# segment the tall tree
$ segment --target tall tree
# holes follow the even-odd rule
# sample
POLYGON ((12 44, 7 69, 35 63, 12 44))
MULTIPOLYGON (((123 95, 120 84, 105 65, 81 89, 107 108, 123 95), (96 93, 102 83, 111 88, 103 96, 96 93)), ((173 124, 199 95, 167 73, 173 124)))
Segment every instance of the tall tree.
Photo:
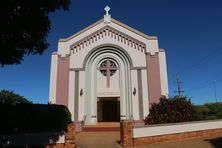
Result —
POLYGON ((14 91, 5 90, 1 90, 0 93, 0 105, 3 104, 9 105, 24 104, 31 104, 32 102, 25 98, 26 97, 20 96, 20 95, 13 92, 14 91))
POLYGON ((0 16, 1 20, 0 29, 0 64, 1 66, 13 64, 19 64, 23 61, 24 55, 35 54, 42 54, 44 50, 48 47, 49 43, 45 40, 50 30, 51 23, 48 16, 50 12, 54 12, 61 9, 67 10, 72 0, 7 0, 2 2, 0 6, 0 16))

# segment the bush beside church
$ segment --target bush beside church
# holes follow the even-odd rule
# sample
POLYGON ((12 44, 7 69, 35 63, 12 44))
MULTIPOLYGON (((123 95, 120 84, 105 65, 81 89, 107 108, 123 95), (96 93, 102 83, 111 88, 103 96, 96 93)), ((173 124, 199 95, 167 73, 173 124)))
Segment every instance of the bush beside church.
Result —
POLYGON ((145 124, 152 124, 171 123, 185 122, 192 121, 209 120, 218 119, 222 119, 222 103, 207 103, 203 105, 192 105, 191 100, 184 96, 176 96, 168 99, 164 97, 160 98, 160 99, 159 103, 155 103, 151 104, 150 112, 148 116, 145 119, 145 124))
POLYGON ((1 103, 0 108, 0 115, 1 119, 0 126, 0 133, 10 133, 31 132, 37 132, 54 130, 57 131, 62 131, 66 130, 67 125, 71 122, 71 117, 70 113, 66 107, 61 105, 53 105, 31 104, 21 104, 13 106, 7 105, 2 105, 1 103))
POLYGON ((4 91, 0 91, 0 115, 1 119, 0 126, 0 134, 11 133, 21 133, 30 132, 53 131, 65 131, 67 127, 67 126, 71 121, 71 115, 67 107, 63 106, 64 105, 38 104, 33 104, 25 98, 13 93, 13 92, 2 90, 4 91))
POLYGON ((155 103, 151 104, 150 112, 148 116, 145 119, 145 124, 151 124, 170 123, 183 122, 188 121, 192 121, 193 119, 194 107, 191 102, 191 101, 186 98, 187 97, 181 97, 177 96, 172 98, 166 99, 168 98, 162 97, 159 102, 160 103, 155 103))

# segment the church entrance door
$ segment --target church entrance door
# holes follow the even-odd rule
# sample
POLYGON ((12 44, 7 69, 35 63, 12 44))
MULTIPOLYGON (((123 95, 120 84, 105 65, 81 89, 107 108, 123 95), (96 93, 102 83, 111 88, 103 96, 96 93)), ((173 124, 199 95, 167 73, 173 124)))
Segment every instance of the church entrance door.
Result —
POLYGON ((98 122, 119 122, 120 120, 120 103, 118 99, 119 98, 99 98, 99 101, 97 103, 97 110, 98 118, 98 122))

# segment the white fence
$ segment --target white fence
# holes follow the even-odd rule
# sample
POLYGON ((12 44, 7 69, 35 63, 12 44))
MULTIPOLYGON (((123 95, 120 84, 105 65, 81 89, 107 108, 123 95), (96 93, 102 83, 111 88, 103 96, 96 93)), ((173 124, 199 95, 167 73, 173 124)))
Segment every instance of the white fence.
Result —
POLYGON ((186 122, 181 123, 169 124, 150 125, 139 127, 134 127, 133 130, 133 138, 137 138, 153 136, 163 135, 181 133, 188 132, 192 132, 205 130, 216 129, 222 128, 222 120, 216 120, 214 121, 209 121, 191 122, 186 122))

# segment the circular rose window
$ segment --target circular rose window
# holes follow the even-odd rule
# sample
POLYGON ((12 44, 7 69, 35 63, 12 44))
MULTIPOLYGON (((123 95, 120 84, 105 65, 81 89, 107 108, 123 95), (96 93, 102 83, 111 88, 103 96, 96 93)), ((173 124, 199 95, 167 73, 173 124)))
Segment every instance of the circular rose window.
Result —
POLYGON ((103 61, 100 65, 99 69, 102 74, 102 75, 107 76, 113 76, 116 72, 117 68, 116 64, 112 61, 107 59, 108 60, 103 61))

